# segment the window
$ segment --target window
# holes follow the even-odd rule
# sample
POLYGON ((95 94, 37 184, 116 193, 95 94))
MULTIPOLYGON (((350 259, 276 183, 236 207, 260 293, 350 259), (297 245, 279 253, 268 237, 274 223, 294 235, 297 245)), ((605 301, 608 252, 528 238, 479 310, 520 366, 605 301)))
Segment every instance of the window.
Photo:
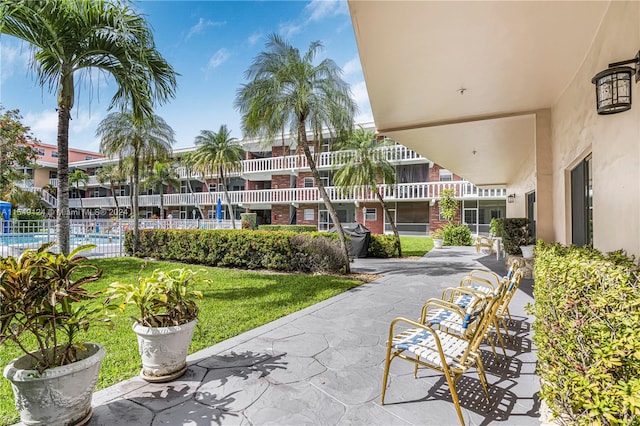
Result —
POLYGON ((320 172, 321 177, 321 181, 324 187, 328 187, 330 184, 330 179, 329 172, 327 171, 324 171, 320 172))
POLYGON ((307 221, 312 221, 315 219, 314 210, 312 209, 304 209, 304 220, 307 221))
POLYGON ((368 221, 376 221, 377 219, 377 209, 375 208, 366 208, 365 213, 365 220, 368 221))
POLYGON ((51 156, 55 158, 58 158, 58 151, 52 151, 51 156))
POLYGON ((305 188, 309 188, 314 187, 314 178, 310 177, 305 177, 304 180, 304 186, 305 188))
POLYGON ((126 195, 125 190, 126 189, 120 188, 113 190, 115 196, 124 196, 126 195))
POLYGON ((209 186, 209 192, 216 192, 216 184, 214 183, 210 183, 209 186))
POLYGON ((99 189, 94 189, 93 193, 93 197, 99 197, 101 196, 100 193, 99 189))
POLYGON ((91 160, 99 158, 97 157, 89 156, 85 156, 85 160, 91 160))
POLYGON ((50 169, 49 174, 49 179, 57 179, 57 171, 51 171, 50 169))
POLYGON ((452 173, 449 171, 445 169, 440 169, 439 172, 439 181, 452 181, 453 179, 452 173))
POLYGON ((572 243, 578 246, 584 246, 593 243, 593 213, 592 156, 590 154, 575 167, 571 171, 571 215, 572 237, 572 243))
POLYGON ((40 156, 44 156, 45 154, 45 149, 43 148, 34 148, 36 152, 37 155, 40 156))

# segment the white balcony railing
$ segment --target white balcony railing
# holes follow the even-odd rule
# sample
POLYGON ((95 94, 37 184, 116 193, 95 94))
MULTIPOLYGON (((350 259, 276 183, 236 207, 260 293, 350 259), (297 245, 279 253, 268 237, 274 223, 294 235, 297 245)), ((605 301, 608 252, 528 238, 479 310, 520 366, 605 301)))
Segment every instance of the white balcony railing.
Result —
MULTIPOLYGON (((241 161, 241 169, 238 174, 250 177, 251 174, 264 173, 274 174, 296 172, 302 170, 309 170, 307 158, 303 155, 292 155, 288 156, 274 157, 245 160, 241 161)), ((424 161, 425 158, 405 147, 400 145, 382 147, 377 150, 383 158, 390 162, 395 163, 420 160, 424 161)), ((353 151, 334 151, 330 152, 323 152, 315 155, 316 166, 320 169, 329 169, 344 163, 349 156, 353 155, 353 151)), ((190 172, 189 176, 185 167, 179 167, 177 170, 181 179, 202 179, 202 174, 190 172)), ((215 173, 207 176, 208 177, 215 176, 215 173)))
MULTIPOLYGON (((465 181, 456 182, 440 182, 410 183, 391 185, 379 185, 385 201, 428 201, 438 199, 441 191, 446 188, 453 188, 458 198, 490 199, 506 199, 506 188, 482 190, 465 181)), ((230 200, 233 205, 249 206, 254 205, 294 204, 317 203, 322 201, 317 187, 299 188, 233 191, 228 192, 230 200)), ((200 192, 190 194, 180 193, 163 195, 163 203, 165 207, 171 206, 194 205, 208 206, 216 204, 218 198, 226 202, 224 192, 200 192)), ((345 191, 338 187, 325 187, 331 200, 336 202, 373 201, 377 200, 375 195, 371 190, 363 188, 356 188, 351 191, 345 191)), ((82 208, 88 208, 115 209, 115 204, 113 197, 82 198, 82 208)), ((160 195, 140 195, 139 200, 139 207, 160 206, 160 195)), ((119 207, 131 207, 130 199, 127 195, 117 197, 119 207)), ((70 207, 80 208, 80 199, 70 199, 70 207)))

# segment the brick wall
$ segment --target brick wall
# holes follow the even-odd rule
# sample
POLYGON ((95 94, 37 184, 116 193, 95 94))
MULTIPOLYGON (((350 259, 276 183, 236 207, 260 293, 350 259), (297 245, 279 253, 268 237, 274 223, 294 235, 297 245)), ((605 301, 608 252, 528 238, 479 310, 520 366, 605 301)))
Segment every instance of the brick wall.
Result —
POLYGON ((272 156, 275 157, 279 157, 286 156, 290 155, 290 147, 288 146, 273 146, 272 149, 272 156))
POLYGON ((305 205, 300 205, 296 210, 296 220, 297 224, 302 225, 317 225, 318 221, 318 206, 315 204, 309 204, 305 205), (304 220, 304 211, 311 209, 314 213, 313 220, 304 220))
POLYGON ((289 204, 274 204, 271 208, 271 225, 288 225, 290 221, 289 214, 289 204))
POLYGON ((290 188, 290 182, 291 180, 289 175, 273 175, 271 179, 271 187, 274 189, 279 189, 290 188))
POLYGON ((360 204, 360 206, 356 208, 356 221, 362 224, 373 233, 378 234, 384 234, 384 210, 381 205, 376 203, 370 204, 360 204), (365 220, 363 212, 363 207, 376 210, 376 220, 365 220))

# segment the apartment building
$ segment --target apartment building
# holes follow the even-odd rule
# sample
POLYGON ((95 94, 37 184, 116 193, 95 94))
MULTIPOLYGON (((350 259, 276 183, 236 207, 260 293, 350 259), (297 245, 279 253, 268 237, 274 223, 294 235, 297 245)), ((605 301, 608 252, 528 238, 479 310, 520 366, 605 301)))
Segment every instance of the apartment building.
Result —
MULTIPOLYGON (((301 148, 297 146, 295 140, 286 135, 266 147, 256 140, 240 140, 245 156, 239 171, 231 174, 228 188, 229 200, 225 199, 219 176, 191 173, 180 163, 184 153, 195 151, 195 147, 175 149, 173 153, 174 162, 180 181, 179 187, 164 187, 162 195, 143 187, 139 200, 140 217, 155 218, 160 216, 160 196, 162 196, 166 217, 177 219, 215 219, 217 200, 222 202, 224 219, 230 219, 227 201, 231 203, 237 220, 243 212, 256 213, 258 224, 303 224, 316 225, 321 231, 331 228, 331 220, 318 191, 317 186, 301 148)), ((438 205, 440 190, 452 187, 461 201, 460 220, 469 225, 473 233, 488 233, 490 220, 495 217, 505 217, 507 196, 504 188, 481 189, 402 145, 395 144, 379 148, 396 169, 397 183, 390 185, 382 185, 382 192, 400 232, 406 235, 426 235, 429 230, 442 225, 438 205)), ((346 154, 335 150, 333 137, 324 134, 322 140, 309 143, 320 175, 342 223, 360 222, 375 233, 391 232, 388 219, 373 193, 364 188, 357 188, 350 194, 333 186, 333 175, 346 154)), ((111 188, 109 183, 100 183, 96 177, 98 169, 118 159, 106 159, 99 154, 79 151, 72 158, 70 150, 70 170, 83 169, 89 176, 87 186, 71 191, 70 206, 75 218, 105 218, 116 215, 129 216, 131 203, 129 184, 125 181, 111 188), (119 202, 117 213, 115 199, 119 202)), ((48 184, 56 186, 55 165, 46 161, 39 161, 40 167, 33 175, 49 175, 48 184)), ((46 193, 46 202, 52 209, 56 207, 55 198, 46 193)), ((44 186, 42 179, 34 184, 44 186)), ((363 127, 373 128, 371 123, 363 127)))

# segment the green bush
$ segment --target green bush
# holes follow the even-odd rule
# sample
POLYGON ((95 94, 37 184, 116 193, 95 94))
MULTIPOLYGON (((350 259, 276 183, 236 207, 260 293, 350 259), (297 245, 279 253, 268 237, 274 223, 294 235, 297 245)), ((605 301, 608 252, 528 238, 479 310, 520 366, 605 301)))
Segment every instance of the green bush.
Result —
POLYGON ((368 249, 367 256, 377 258, 390 258, 396 256, 398 252, 397 242, 394 235, 387 235, 373 234, 372 232, 370 243, 368 249))
POLYGON ((28 211, 24 211, 14 210, 12 213, 12 219, 18 221, 17 224, 14 224, 14 232, 21 233, 28 233, 41 232, 43 231, 42 222, 45 218, 44 214, 40 212, 28 211))
POLYGON ((305 232, 312 232, 317 231, 317 226, 313 225, 260 225, 258 228, 259 230, 280 231, 305 232))
MULTIPOLYGON (((314 254, 319 246, 327 247, 330 243, 314 242, 296 245, 292 243, 293 237, 303 234, 290 231, 214 230, 178 230, 150 229, 140 231, 139 251, 135 256, 144 258, 149 257, 161 260, 177 261, 183 263, 246 269, 268 269, 282 271, 302 271, 305 267, 298 259, 305 256, 315 259, 314 254), (303 249, 302 254, 295 252, 303 249)), ((345 267, 344 258, 340 256, 342 260, 340 267, 333 267, 330 262, 316 261, 313 267, 314 272, 320 271, 320 265, 330 265, 329 269, 323 272, 335 272, 345 267)), ((326 233, 313 232, 304 234, 309 241, 327 239, 334 242, 334 237, 326 233)), ((132 256, 132 232, 128 231, 125 236, 125 251, 132 256)))
POLYGON ((442 227, 443 233, 443 239, 444 237, 443 245, 448 246, 469 246, 472 244, 471 233, 470 229, 465 225, 457 225, 449 224, 442 227))
POLYGON ((599 424, 610 425, 640 425, 640 268, 633 259, 620 252, 605 254, 590 248, 563 247, 558 244, 547 244, 540 241, 536 248, 535 279, 533 312, 536 318, 533 325, 535 345, 538 349, 538 373, 542 380, 541 396, 546 399, 553 414, 574 424, 585 425, 599 424))
POLYGON ((534 243, 533 242, 530 237, 530 232, 529 228, 530 222, 528 218, 507 218, 503 219, 496 219, 496 224, 497 236, 502 238, 505 250, 509 254, 514 255, 518 255, 522 254, 520 247, 534 243))
POLYGON ((340 241, 336 238, 326 235, 315 235, 308 233, 301 233, 291 237, 291 245, 293 252, 293 266, 296 271, 305 272, 330 272, 335 273, 342 272, 344 267, 344 260, 342 248, 340 241))

